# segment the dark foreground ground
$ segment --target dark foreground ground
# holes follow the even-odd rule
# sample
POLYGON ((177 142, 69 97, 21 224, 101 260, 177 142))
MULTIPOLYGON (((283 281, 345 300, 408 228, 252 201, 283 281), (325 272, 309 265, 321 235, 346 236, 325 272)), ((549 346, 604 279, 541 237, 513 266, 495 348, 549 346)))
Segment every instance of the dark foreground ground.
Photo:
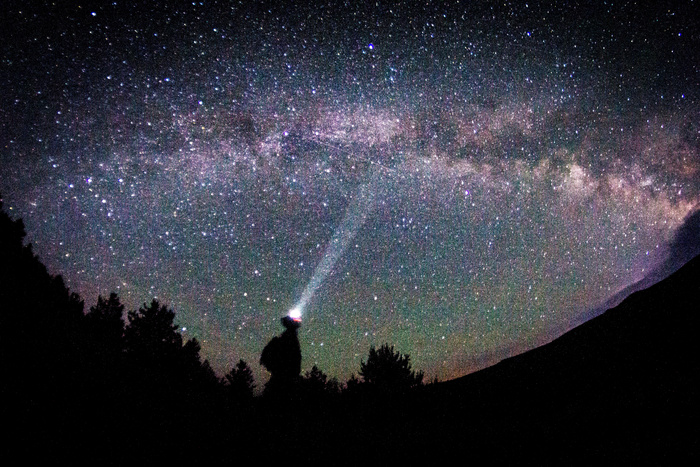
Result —
POLYGON ((118 465, 153 463, 208 465, 297 460, 335 464, 366 464, 450 461, 487 463, 590 464, 617 461, 633 464, 674 464, 698 458, 698 326, 700 287, 700 257, 696 257, 669 278, 633 294, 616 307, 574 329, 550 343, 460 379, 428 385, 407 393, 380 392, 364 385, 341 394, 311 393, 247 400, 228 398, 200 363, 196 346, 177 342, 177 371, 157 373, 163 362, 134 363, 114 356, 91 357, 106 348, 106 341, 92 342, 77 330, 87 326, 79 297, 68 295, 61 281, 50 277, 22 243, 21 226, 3 217, 0 242, 0 318, 2 389, 2 451, 4 457, 55 463, 118 465))

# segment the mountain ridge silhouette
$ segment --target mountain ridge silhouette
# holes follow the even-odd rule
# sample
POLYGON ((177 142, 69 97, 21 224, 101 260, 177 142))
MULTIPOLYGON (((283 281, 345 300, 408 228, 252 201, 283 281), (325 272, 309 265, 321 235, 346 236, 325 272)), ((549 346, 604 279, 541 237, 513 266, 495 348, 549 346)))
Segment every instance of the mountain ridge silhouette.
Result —
MULTIPOLYGON (((639 333, 651 331, 642 329, 642 325, 653 325, 651 321, 658 317, 650 308, 655 306, 676 324, 678 320, 685 320, 689 324, 698 324, 700 319, 690 313, 684 313, 688 308, 699 305, 691 301, 697 300, 700 296, 690 296, 691 292, 700 293, 700 254, 666 278, 646 288, 632 292, 616 306, 574 328, 548 343, 504 360, 485 369, 442 383, 444 385, 461 384, 465 381, 481 377, 496 370, 512 369, 524 363, 527 358, 555 350, 571 352, 568 348, 574 341, 579 341, 593 333, 603 335, 613 333, 613 329, 605 328, 618 328, 626 339, 631 339, 630 330, 621 329, 624 320, 636 319, 641 322, 631 331, 639 333), (675 313, 670 309, 678 307, 682 308, 675 313)), ((667 331, 674 333, 688 330, 674 326, 667 331)), ((662 321, 657 324, 662 326, 662 321)))
POLYGON ((697 361, 700 287, 700 256, 696 256, 668 277, 645 289, 633 292, 618 305, 574 328, 548 343, 471 374, 429 387, 423 401, 425 413, 442 414, 432 428, 435 442, 449 450, 454 437, 467 433, 487 452, 498 452, 498 445, 510 445, 510 452, 499 452, 509 461, 521 456, 568 462, 573 454, 589 461, 604 459, 668 461, 674 454, 696 458, 698 451, 698 438, 694 429, 686 430, 685 426, 697 427, 697 361), (549 446, 545 458, 538 450, 544 439, 549 446), (497 437, 499 442, 492 445, 489 435, 497 437))

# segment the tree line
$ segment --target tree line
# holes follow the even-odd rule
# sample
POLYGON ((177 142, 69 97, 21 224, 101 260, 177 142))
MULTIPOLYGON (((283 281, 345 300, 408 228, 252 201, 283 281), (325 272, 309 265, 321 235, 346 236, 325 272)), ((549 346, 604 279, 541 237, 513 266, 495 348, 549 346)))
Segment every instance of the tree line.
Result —
MULTIPOLYGON (((217 437, 242 437, 271 430, 260 424, 261 414, 270 412, 264 397, 253 397, 256 384, 249 364, 241 359, 221 378, 200 354, 201 348, 196 338, 185 340, 175 324, 175 312, 155 299, 126 313, 117 293, 102 297, 85 313, 83 299, 67 288, 61 276, 51 275, 33 252, 31 244, 24 245, 25 231, 22 220, 13 220, 4 210, 0 198, 0 346, 2 418, 15 429, 18 445, 30 446, 38 439, 59 453, 71 445, 66 439, 91 438, 95 452, 118 448, 109 440, 123 440, 126 433, 136 426, 149 435, 131 441, 137 451, 157 441, 162 444, 173 430, 186 432, 190 440, 210 434, 213 425, 222 429, 217 437)), ((372 347, 357 373, 345 383, 329 377, 316 365, 296 378, 296 389, 284 403, 306 408, 384 394, 406 393, 423 385, 423 372, 412 370, 410 357, 385 344, 378 348, 372 347)))

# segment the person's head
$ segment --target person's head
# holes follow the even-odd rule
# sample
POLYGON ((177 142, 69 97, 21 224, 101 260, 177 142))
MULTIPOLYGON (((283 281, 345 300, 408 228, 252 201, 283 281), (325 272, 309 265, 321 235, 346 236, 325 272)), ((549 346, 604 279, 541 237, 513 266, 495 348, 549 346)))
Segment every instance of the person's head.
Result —
POLYGON ((284 327, 289 330, 295 330, 299 328, 300 326, 300 321, 295 320, 288 316, 284 316, 286 317, 281 318, 281 322, 284 327))

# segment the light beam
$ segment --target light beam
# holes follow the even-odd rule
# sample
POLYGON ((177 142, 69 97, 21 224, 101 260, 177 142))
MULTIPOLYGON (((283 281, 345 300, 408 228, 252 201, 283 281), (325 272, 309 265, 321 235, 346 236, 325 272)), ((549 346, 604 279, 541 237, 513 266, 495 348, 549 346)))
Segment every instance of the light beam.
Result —
POLYGON ((364 223, 374 207, 381 176, 377 170, 367 182, 359 186, 357 194, 348 206, 344 217, 326 247, 321 260, 317 265, 313 275, 296 304, 289 310, 288 315, 295 320, 300 320, 307 305, 317 290, 332 270, 335 264, 364 223))

